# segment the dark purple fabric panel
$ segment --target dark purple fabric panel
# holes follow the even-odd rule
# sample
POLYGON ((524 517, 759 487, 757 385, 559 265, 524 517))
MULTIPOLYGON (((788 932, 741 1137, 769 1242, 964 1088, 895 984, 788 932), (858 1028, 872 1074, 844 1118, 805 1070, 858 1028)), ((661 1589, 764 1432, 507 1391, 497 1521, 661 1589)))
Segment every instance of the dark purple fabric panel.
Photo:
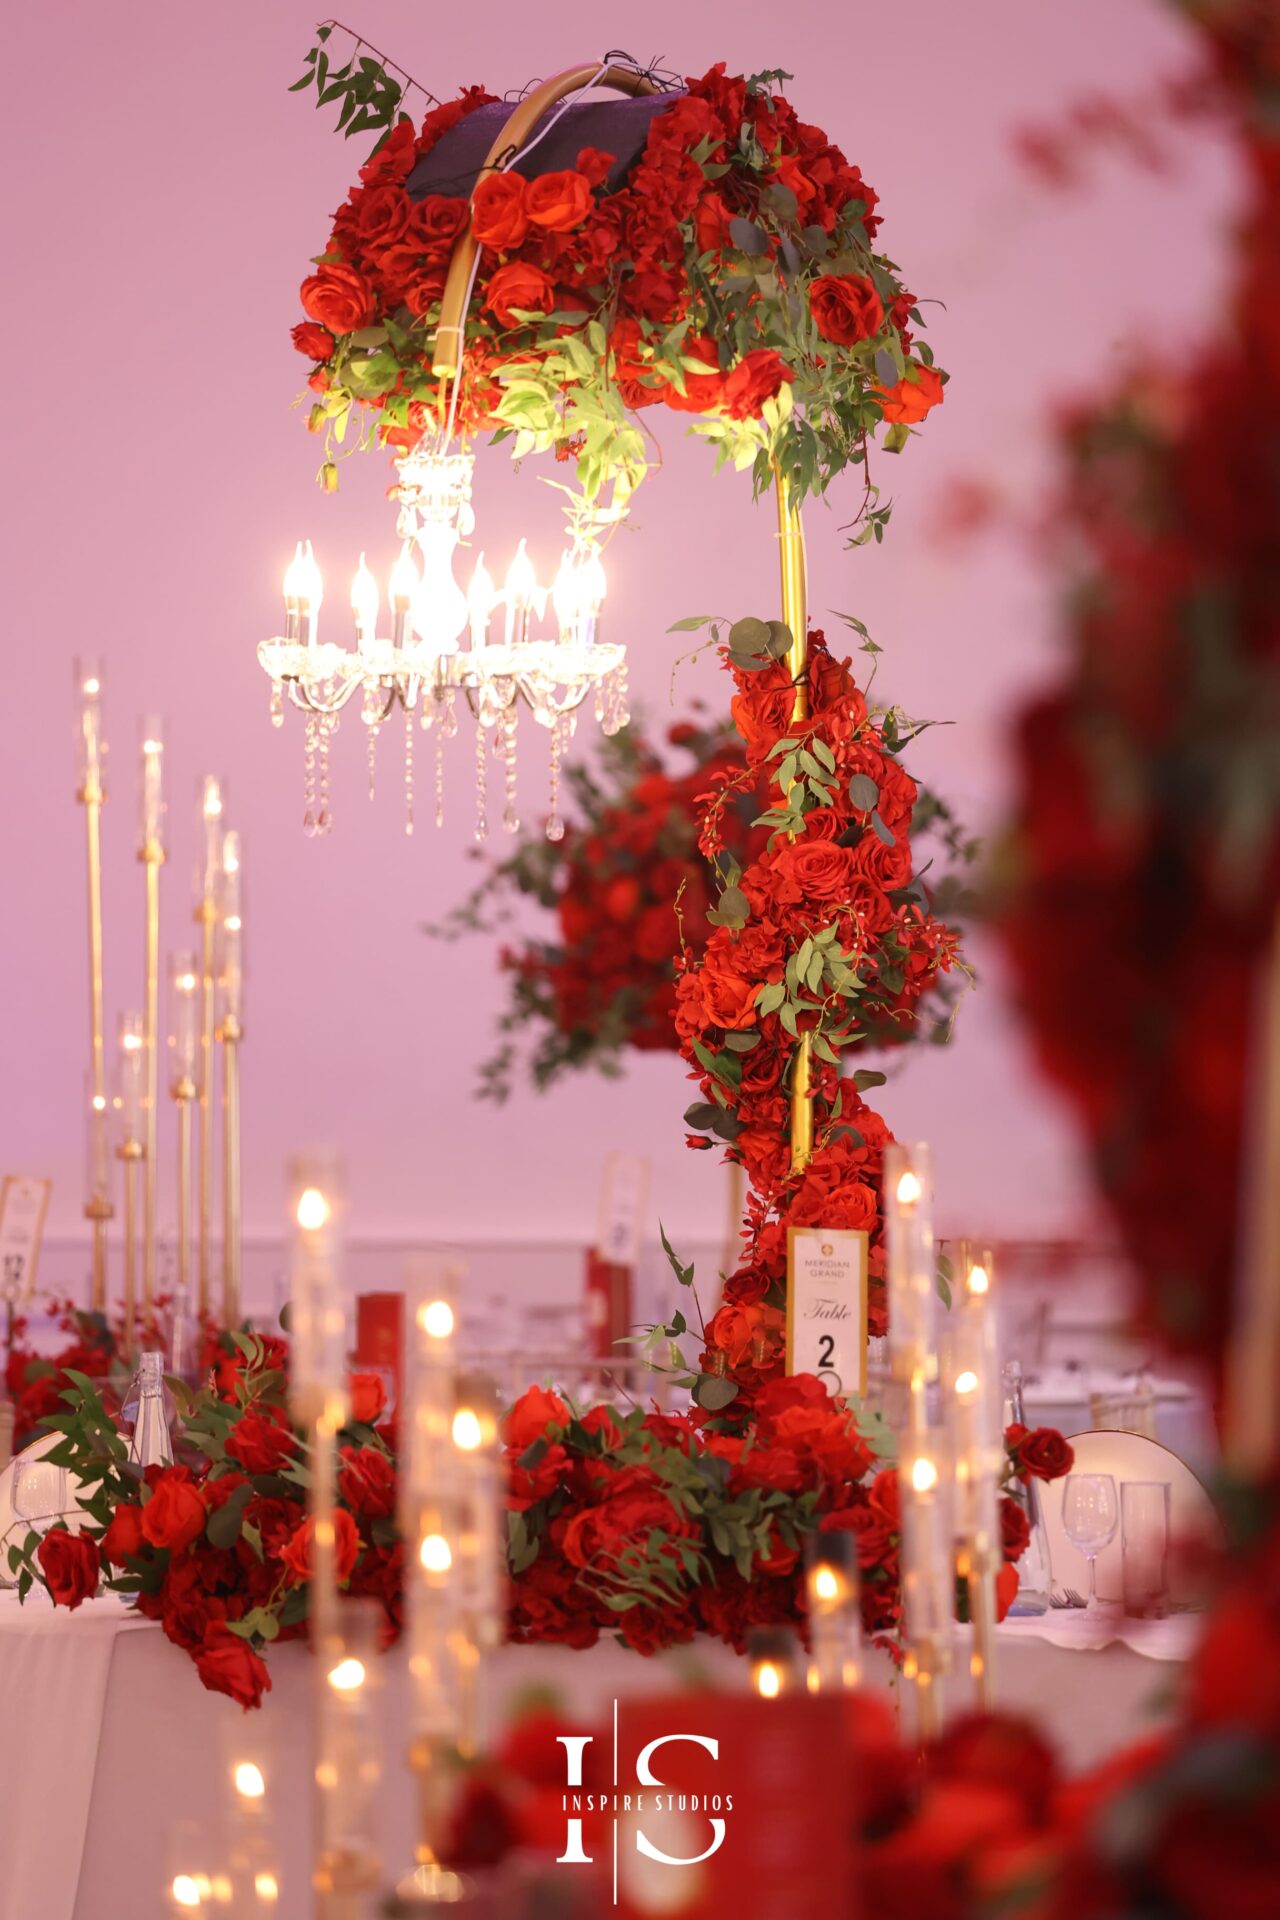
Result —
MULTIPOLYGON (((670 93, 633 98, 627 96, 571 103, 547 135, 514 169, 526 178, 574 167, 581 148, 593 147, 616 156, 605 185, 611 192, 622 185, 643 148, 652 119, 678 97, 670 93)), ((512 102, 497 102, 477 109, 448 131, 411 171, 405 188, 415 202, 431 194, 469 196, 489 149, 512 110, 512 102)))

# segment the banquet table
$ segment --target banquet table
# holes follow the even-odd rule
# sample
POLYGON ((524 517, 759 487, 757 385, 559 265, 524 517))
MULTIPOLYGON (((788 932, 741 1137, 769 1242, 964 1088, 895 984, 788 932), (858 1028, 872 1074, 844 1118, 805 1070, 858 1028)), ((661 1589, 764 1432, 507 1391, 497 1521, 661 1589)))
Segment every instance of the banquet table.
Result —
MULTIPOLYGON (((54 1611, 38 1593, 21 1608, 12 1592, 0 1595, 0 1920, 137 1920, 167 1911, 161 1892, 177 1871, 212 1873, 230 1845, 227 1783, 236 1764, 252 1760, 269 1783, 259 1814, 261 1840, 280 1883, 282 1915, 303 1913, 309 1845, 309 1655, 296 1643, 270 1653, 273 1688, 260 1712, 245 1714, 227 1699, 204 1692, 187 1657, 111 1595, 86 1603, 73 1614, 54 1611)), ((1140 1623, 1103 1610, 1051 1612, 1039 1619, 1005 1621, 997 1635, 997 1682, 1001 1707, 1037 1713, 1071 1770, 1087 1767, 1161 1721, 1200 1627, 1195 1615, 1140 1623)), ((719 1643, 705 1642, 646 1660, 610 1642, 584 1653, 558 1647, 508 1647, 494 1656, 486 1677, 485 1724, 497 1728, 530 1689, 551 1690, 581 1724, 605 1724, 613 1699, 707 1687, 745 1689, 747 1664, 719 1643)), ((384 1783, 380 1796, 384 1861, 407 1863, 411 1828, 409 1781, 405 1768, 407 1685, 403 1656, 393 1652, 381 1664, 384 1783)), ((892 1686, 888 1663, 874 1657, 868 1684, 892 1686)), ((947 1689, 953 1709, 966 1705, 967 1687, 956 1677, 947 1689)), ((966 1667, 963 1644, 957 1646, 957 1674, 966 1667)))

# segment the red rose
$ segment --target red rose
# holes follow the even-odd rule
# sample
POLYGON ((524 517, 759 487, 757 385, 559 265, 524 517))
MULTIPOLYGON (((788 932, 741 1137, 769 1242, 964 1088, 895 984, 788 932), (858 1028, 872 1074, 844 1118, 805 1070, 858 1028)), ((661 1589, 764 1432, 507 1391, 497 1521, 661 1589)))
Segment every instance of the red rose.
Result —
POLYGON ((615 155, 590 147, 584 147, 577 156, 577 170, 587 181, 592 188, 603 184, 616 159, 615 155))
POLYGON ((882 302, 873 282, 867 277, 855 275, 823 275, 814 281, 810 289, 810 308, 817 330, 822 337, 836 344, 847 346, 876 335, 883 325, 884 314, 882 302))
POLYGON ((581 225, 592 205, 592 188, 584 175, 572 169, 541 175, 527 183, 524 199, 529 220, 548 231, 567 232, 581 225))
POLYGON ((370 159, 360 168, 360 178, 368 185, 384 180, 403 181, 412 169, 416 156, 416 134, 412 121, 406 117, 397 123, 370 159))
POLYGON ((226 1454, 237 1461, 250 1473, 276 1473, 291 1458, 295 1447, 295 1438, 284 1409, 277 1405, 268 1403, 250 1407, 234 1427, 226 1443, 226 1454))
POLYGON ((724 381, 723 404, 729 417, 738 420, 759 417, 765 403, 777 395, 784 383, 790 382, 794 377, 775 349, 762 348, 749 353, 730 372, 724 381))
POLYGON ((372 288, 362 275, 342 262, 322 265, 303 282, 300 291, 301 302, 308 317, 336 335, 346 334, 370 324, 375 314, 375 302, 372 288))
POLYGON ((891 389, 878 394, 884 419, 888 423, 914 423, 923 419, 933 406, 942 403, 944 397, 942 377, 937 370, 913 361, 908 363, 909 375, 891 389))
POLYGON ((356 1514, 371 1517, 389 1517, 395 1512, 396 1494, 396 1479, 394 1467, 388 1456, 376 1448, 366 1447, 357 1448, 345 1447, 341 1450, 342 1465, 337 1479, 341 1496, 356 1514))
POLYGON ((234 1565, 219 1551, 178 1552, 171 1560, 158 1595, 159 1615, 164 1631, 173 1643, 191 1652, 203 1643, 211 1627, 222 1624, 228 1617, 231 1610, 227 1597, 215 1591, 218 1574, 226 1564, 234 1565))
POLYGON ((1006 1445, 1019 1478, 1025 1481, 1032 1477, 1050 1481, 1069 1473, 1074 1463, 1074 1449, 1058 1430, 1045 1427, 1029 1430, 1024 1426, 1013 1425, 1006 1432, 1006 1445))
POLYGON ((554 286, 549 276, 538 267, 522 261, 512 261, 498 269, 491 277, 482 303, 504 327, 516 327, 522 324, 517 316, 517 311, 547 314, 554 308, 554 286))
POLYGON ((84 1534, 72 1534, 63 1526, 45 1533, 35 1554, 54 1604, 73 1610, 96 1593, 100 1572, 98 1543, 84 1534))
MULTIPOLYGON (((360 1551, 360 1537, 353 1517, 344 1507, 334 1509, 335 1533, 334 1552, 335 1578, 340 1586, 350 1578, 360 1551)), ((300 1584, 311 1578, 313 1523, 309 1518, 300 1525, 280 1552, 279 1558, 290 1584, 300 1584)))
POLYGON ((853 889, 853 865, 850 851, 827 840, 807 839, 779 847, 773 861, 774 897, 783 904, 798 904, 805 907, 848 899, 853 889))
POLYGON ((226 1694, 247 1710, 259 1706, 264 1692, 271 1689, 272 1682, 265 1663, 246 1641, 220 1624, 212 1626, 196 1656, 197 1673, 206 1689, 226 1694))
POLYGON ((405 239, 407 245, 416 248, 440 264, 446 263, 452 252, 455 241, 467 218, 468 202, 460 197, 431 194, 412 207, 406 228, 405 239))
POLYGON ((349 1387, 352 1420, 358 1424, 375 1425, 387 1405, 387 1395, 383 1381, 378 1374, 367 1372, 359 1372, 349 1375, 349 1387))
POLYGON ((502 1424, 502 1437, 505 1445, 521 1453, 537 1439, 547 1437, 548 1426, 566 1427, 570 1419, 569 1408, 555 1391, 533 1385, 518 1399, 504 1417, 502 1424))
POLYGON ((496 251, 511 250, 520 246, 527 234, 529 223, 525 207, 525 181, 513 172, 486 173, 479 181, 472 196, 472 231, 477 242, 496 251))
POLYGON ((114 1565, 124 1565, 127 1558, 137 1557, 143 1552, 146 1542, 141 1525, 143 1508, 136 1503, 125 1502, 116 1507, 108 1526, 99 1543, 102 1556, 114 1565))
POLYGON ((668 384, 661 393, 665 403, 674 410, 695 413, 707 412, 722 404, 725 392, 725 377, 720 369, 718 351, 713 341, 701 336, 687 338, 681 350, 684 357, 698 361, 709 370, 704 375, 684 368, 685 394, 681 394, 674 385, 668 384))
POLYGON ((154 1477, 149 1498, 142 1509, 140 1529, 142 1535, 152 1546, 177 1552, 195 1540, 204 1529, 208 1509, 188 1467, 165 1467, 154 1477))
POLYGON ((327 362, 332 356, 335 344, 333 336, 327 329, 312 322, 301 322, 291 330, 291 339, 296 349, 314 361, 327 362))
POLYGON ((1030 1525, 1026 1514, 1020 1503, 1004 1495, 1000 1501, 1000 1523, 1002 1548, 1004 1559, 1009 1562, 1015 1562, 1021 1558, 1030 1540, 1030 1525))
POLYGON ((399 239, 408 225, 413 206, 400 184, 382 183, 367 186, 354 192, 351 207, 352 223, 360 251, 365 254, 376 254, 399 239))
POLYGON ((507 1486, 505 1504, 510 1511, 523 1512, 551 1495, 561 1483, 569 1468, 569 1459, 565 1448, 558 1443, 547 1446, 532 1467, 523 1466, 517 1454, 509 1454, 507 1460, 507 1486))

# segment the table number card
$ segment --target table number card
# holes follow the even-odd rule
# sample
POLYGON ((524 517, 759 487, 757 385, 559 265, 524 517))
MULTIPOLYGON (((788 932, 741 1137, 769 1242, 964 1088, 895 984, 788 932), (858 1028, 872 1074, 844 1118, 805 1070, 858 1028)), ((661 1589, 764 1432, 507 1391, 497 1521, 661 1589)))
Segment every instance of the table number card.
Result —
POLYGON ((868 1234, 862 1230, 788 1229, 787 1373, 814 1373, 834 1393, 866 1393, 868 1234))
POLYGON ((43 1227, 51 1188, 50 1179, 8 1174, 0 1185, 0 1298, 15 1304, 33 1292, 43 1227))
POLYGON ((601 1259, 617 1265, 633 1268, 637 1265, 646 1222, 650 1176, 649 1158, 614 1150, 607 1156, 602 1184, 599 1220, 595 1250, 601 1259))

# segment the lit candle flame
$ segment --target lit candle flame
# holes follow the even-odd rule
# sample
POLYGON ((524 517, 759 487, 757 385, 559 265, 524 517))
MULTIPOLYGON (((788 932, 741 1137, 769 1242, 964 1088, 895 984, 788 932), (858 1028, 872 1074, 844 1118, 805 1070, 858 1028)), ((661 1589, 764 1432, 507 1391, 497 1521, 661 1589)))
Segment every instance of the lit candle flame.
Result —
POLYGON ((375 638, 379 608, 379 592, 376 580, 367 564, 365 554, 362 550, 358 568, 354 577, 351 590, 351 605, 355 616, 358 638, 362 640, 375 638))
POLYGON ((348 1693, 356 1691, 364 1684, 367 1677, 366 1670, 362 1662, 354 1657, 347 1657, 334 1666, 328 1673, 328 1682, 333 1689, 341 1693, 348 1693))
POLYGON ((461 1450, 470 1452, 477 1450, 482 1446, 484 1437, 481 1423, 476 1413, 471 1408, 461 1408, 455 1413, 452 1425, 452 1435, 455 1445, 461 1450))
POLYGON ((938 1471, 936 1465, 930 1458, 922 1456, 914 1461, 911 1470, 911 1482, 915 1491, 922 1493, 929 1492, 938 1482, 938 1471))
POLYGON ((420 1550, 420 1560, 425 1570, 431 1573, 443 1574, 452 1567, 452 1554, 448 1541, 441 1534, 429 1534, 423 1539, 420 1550))
POLYGON ((955 1391, 959 1394, 966 1395, 971 1394, 977 1390, 979 1383, 977 1374, 971 1370, 965 1370, 957 1376, 955 1383, 955 1391))
POLYGON ((252 1762, 241 1762, 234 1767, 233 1779, 236 1790, 244 1799, 257 1799, 265 1795, 265 1778, 259 1766, 252 1762))
POLYGON ((318 1231, 327 1224, 331 1212, 328 1201, 322 1192, 314 1187, 307 1187, 299 1198, 296 1213, 297 1224, 305 1231, 318 1231))
POLYGON ((923 1196, 923 1188, 918 1176, 908 1168, 900 1177, 896 1191, 896 1198, 899 1205, 907 1208, 915 1206, 923 1196))
POLYGON ((975 1265, 969 1269, 967 1277, 967 1289, 971 1294, 984 1295, 990 1290, 990 1279, 985 1267, 981 1265, 975 1265))
POLYGON ((436 1339, 447 1339, 454 1330, 455 1320, 452 1308, 448 1301, 437 1299, 423 1305, 419 1310, 418 1319, 421 1329, 429 1336, 436 1339))
POLYGON ((756 1671, 756 1689, 761 1697, 767 1699, 776 1699, 781 1691, 781 1675, 776 1665, 771 1661, 763 1661, 756 1671))
POLYGON ((505 585, 505 590, 515 604, 522 607, 530 602, 537 590, 536 574, 527 553, 526 542, 522 537, 507 573, 505 585))

